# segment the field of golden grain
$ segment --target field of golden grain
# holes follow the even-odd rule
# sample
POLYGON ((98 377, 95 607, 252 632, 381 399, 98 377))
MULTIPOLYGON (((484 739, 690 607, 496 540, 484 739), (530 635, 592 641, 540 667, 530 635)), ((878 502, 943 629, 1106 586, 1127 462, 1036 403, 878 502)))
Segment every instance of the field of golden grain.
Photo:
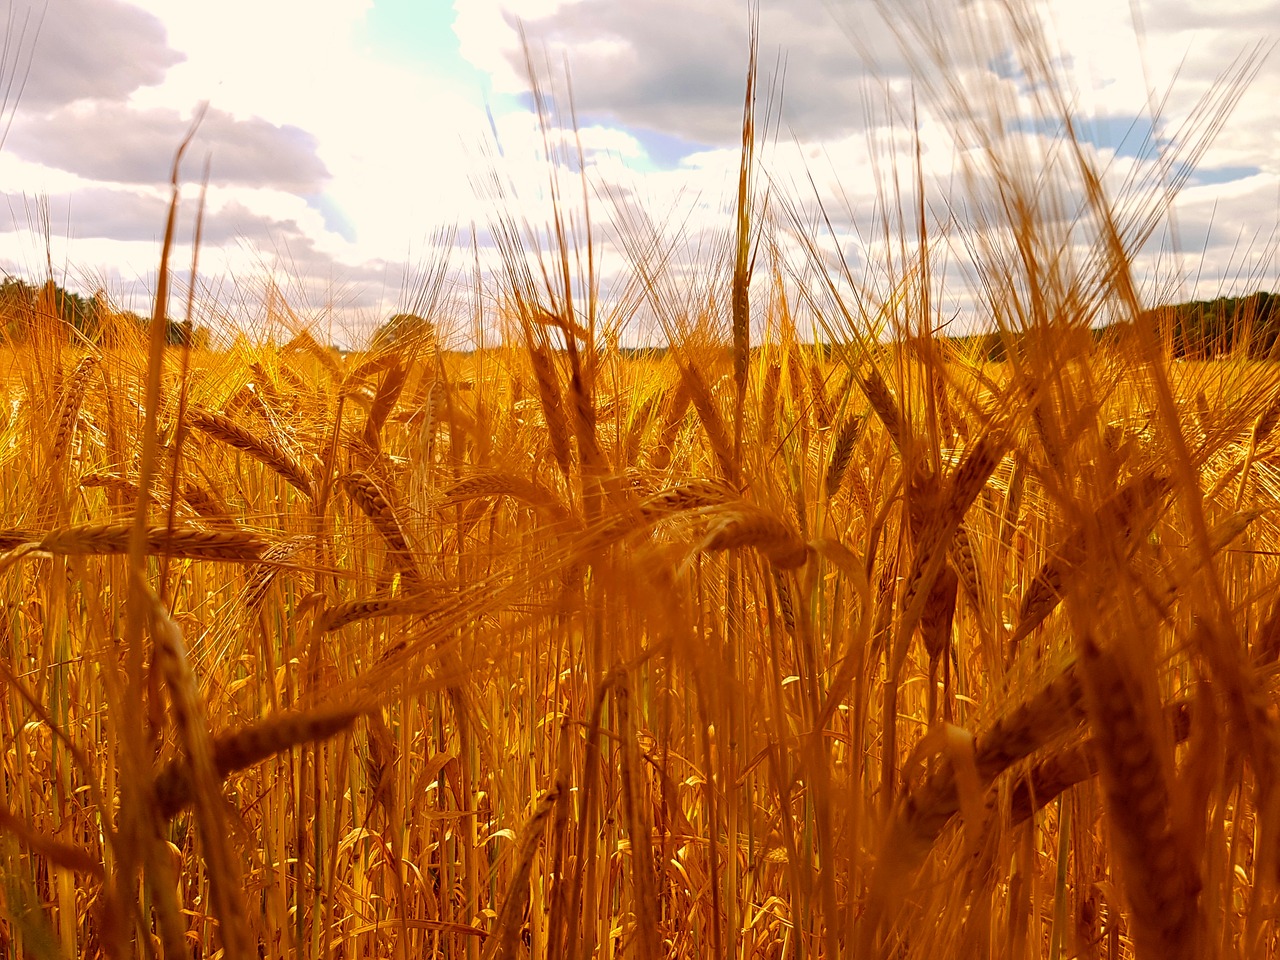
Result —
POLYGON ((149 327, 105 309, 92 336, 75 335, 46 296, 7 309, 0 443, 0 956, 45 958, 797 958, 1265 958, 1280 955, 1280 726, 1275 707, 1280 646, 1280 367, 1236 356, 1180 363, 1130 268, 1169 197, 1165 181, 1115 200, 1085 148, 1069 138, 1046 159, 985 142, 987 220, 963 238, 926 226, 925 200, 883 223, 909 232, 871 282, 854 282, 826 257, 818 228, 760 188, 749 97, 735 217, 703 289, 672 273, 662 227, 633 217, 622 236, 635 281, 616 302, 598 295, 590 242, 566 217, 532 238, 514 210, 497 227, 502 269, 476 281, 466 308, 429 290, 423 323, 403 323, 360 352, 339 354, 270 298, 292 338, 197 349, 168 345, 164 306, 149 327), (977 319, 998 334, 1000 363, 981 341, 940 337, 942 247, 971 257, 977 319), (641 310, 656 318, 669 343, 660 353, 620 350, 619 332, 641 310), (471 323, 490 332, 488 348, 460 352, 441 333, 471 323), (777 255, 787 237, 808 263, 796 272, 777 255))
POLYGON ((151 937, 164 955, 373 956, 1129 956, 1263 956, 1274 932, 1276 723, 1271 709, 1280 625, 1275 597, 1277 373, 1256 365, 1151 363, 1046 331, 1048 359, 981 364, 942 340, 868 352, 850 366, 794 339, 753 350, 738 410, 730 351, 684 344, 659 357, 631 357, 583 342, 551 350, 549 328, 525 323, 526 347, 459 356, 419 338, 342 359, 304 334, 290 343, 145 362, 145 347, 84 352, 33 315, 31 341, 16 350, 3 425, 2 638, 4 950, 14 956, 129 956, 151 937))

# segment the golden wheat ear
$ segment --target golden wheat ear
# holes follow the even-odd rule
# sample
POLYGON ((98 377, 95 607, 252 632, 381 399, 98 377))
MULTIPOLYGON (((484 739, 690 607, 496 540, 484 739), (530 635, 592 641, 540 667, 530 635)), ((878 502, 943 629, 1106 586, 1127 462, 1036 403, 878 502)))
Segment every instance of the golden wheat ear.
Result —
MULTIPOLYGON (((258 560, 270 544, 265 539, 250 532, 177 527, 170 529, 158 527, 143 527, 142 544, 145 555, 166 555, 180 558, 242 562, 258 560)), ((109 524, 76 526, 51 531, 36 541, 36 549, 63 556, 118 555, 127 554, 131 549, 132 524, 109 524)))
POLYGON ((360 471, 354 471, 341 479, 341 485, 351 499, 369 519, 386 544, 390 559, 411 582, 419 583, 424 579, 402 525, 390 501, 378 483, 370 476, 360 471))
POLYGON ((1163 748, 1154 731, 1154 722, 1129 675, 1133 672, 1114 653, 1102 650, 1088 633, 1081 641, 1081 665, 1087 704, 1110 823, 1112 841, 1132 913, 1136 946, 1151 957, 1189 958, 1202 956, 1204 927, 1200 901, 1201 879, 1198 866, 1189 859, 1189 851, 1174 822, 1168 777, 1171 760, 1161 756, 1163 748))
POLYGON ((1037 694, 1022 702, 995 723, 974 735, 961 764, 945 755, 918 785, 906 791, 893 805, 872 876, 860 942, 867 951, 881 934, 881 925, 889 920, 911 875, 920 868, 949 823, 961 810, 965 792, 985 791, 997 777, 1038 750, 1078 728, 1086 718, 1080 674, 1077 666, 1069 666, 1037 694))
POLYGON ((81 358, 66 385, 58 410, 49 451, 47 471, 54 469, 68 452, 72 436, 91 377, 99 362, 99 357, 94 354, 87 354, 81 358))
POLYGON ((805 565, 812 550, 793 527, 763 509, 745 503, 740 505, 729 505, 716 515, 708 532, 698 547, 698 551, 709 552, 723 551, 741 547, 751 547, 763 554, 775 568, 789 570, 805 565))
MULTIPOLYGON (((325 741, 350 729, 363 711, 352 708, 319 707, 309 710, 295 710, 280 713, 232 730, 211 735, 213 766, 218 782, 299 745, 325 741)), ((197 788, 189 762, 183 758, 171 761, 160 769, 155 782, 156 811, 165 819, 171 819, 195 802, 197 788)))
POLYGON ((311 478, 300 462, 276 443, 256 434, 225 415, 192 408, 188 413, 192 425, 210 437, 247 454, 271 469, 290 484, 310 498, 313 494, 311 478))

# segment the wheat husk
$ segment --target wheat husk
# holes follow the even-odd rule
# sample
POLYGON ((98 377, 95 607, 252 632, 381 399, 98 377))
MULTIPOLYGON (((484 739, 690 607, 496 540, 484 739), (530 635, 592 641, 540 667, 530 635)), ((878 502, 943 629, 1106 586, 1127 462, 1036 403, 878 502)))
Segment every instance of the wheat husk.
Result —
POLYGON ((188 412, 192 425, 207 435, 247 454, 267 466, 293 486, 309 497, 313 496, 311 480, 301 463, 276 443, 258 436, 235 422, 231 417, 197 409, 193 409, 188 412))
POLYGON ((1131 912, 1138 957, 1192 958, 1200 956, 1203 950, 1199 895, 1202 880, 1173 821, 1169 778, 1171 761, 1160 756, 1168 748, 1159 741, 1141 695, 1118 656, 1101 649, 1091 635, 1086 634, 1080 644, 1085 697, 1110 823, 1112 839, 1131 912))
MULTIPOLYGON (((147 553, 188 559, 243 562, 257 560, 270 543, 254 533, 203 529, 191 527, 151 527, 146 530, 145 541, 147 553)), ((34 541, 37 549, 57 555, 74 556, 128 554, 131 524, 107 524, 103 525, 80 525, 58 529, 43 535, 34 541)))

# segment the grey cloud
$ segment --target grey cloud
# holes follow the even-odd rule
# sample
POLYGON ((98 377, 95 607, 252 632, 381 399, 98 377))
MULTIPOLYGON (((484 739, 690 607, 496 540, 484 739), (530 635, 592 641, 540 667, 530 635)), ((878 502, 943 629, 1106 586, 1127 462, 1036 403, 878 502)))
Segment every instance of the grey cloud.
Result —
POLYGON ((109 239, 125 241, 158 240, 163 234, 168 204, 155 197, 101 187, 90 187, 71 194, 37 197, 16 193, 0 194, 0 202, 8 214, 0 223, 0 232, 16 232, 38 226, 47 216, 51 231, 87 239, 109 239))
POLYGON ((140 87, 158 84, 168 69, 186 58, 168 46, 164 26, 155 16, 119 0, 53 0, 47 3, 10 4, 5 24, 6 46, 3 79, 13 73, 16 87, 26 78, 17 107, 19 114, 43 112, 82 99, 122 101, 140 87))
MULTIPOLYGON (((0 193, 0 210, 7 210, 9 216, 0 218, 0 234, 40 227, 46 210, 51 231, 68 233, 72 238, 159 242, 163 238, 168 212, 168 199, 134 191, 98 186, 92 186, 67 194, 38 198, 16 193, 0 193)), ((302 228, 292 219, 278 220, 255 212, 236 200, 218 209, 207 211, 202 224, 201 243, 211 248, 244 242, 265 249, 277 244, 300 242, 305 239, 302 228)), ((181 243, 193 237, 196 204, 188 202, 181 206, 176 235, 181 243)))
MULTIPOLYGON (((1014 29, 999 16, 992 22, 932 0, 906 0, 889 5, 857 0, 837 5, 815 0, 761 0, 759 58, 762 102, 780 60, 785 67, 781 135, 793 133, 803 140, 831 140, 885 123, 882 85, 893 82, 900 123, 910 124, 908 82, 916 87, 922 107, 963 112, 971 107, 951 84, 970 70, 1017 83, 1026 94, 1026 82, 1009 47, 1014 29), (890 24, 879 10, 889 10, 890 24)), ((700 145, 730 146, 739 139, 749 29, 743 6, 729 0, 651 0, 645 3, 620 3, 615 0, 582 0, 523 24, 540 73, 568 58, 579 117, 586 122, 613 122, 687 141, 659 145, 686 153, 700 145)), ((1161 32, 1197 25, 1206 29, 1195 38, 1196 65, 1185 65, 1173 87, 1182 92, 1175 106, 1198 94, 1246 47, 1243 23, 1264 22, 1263 14, 1213 23, 1219 30, 1207 30, 1209 14, 1164 3, 1146 21, 1161 32)), ((507 56, 516 72, 525 72, 523 51, 513 42, 507 56)), ((1280 76, 1280 65, 1274 57, 1264 68, 1266 78, 1280 76)), ((981 83, 971 89, 981 96, 981 83)))
POLYGON ((1258 210, 1275 209, 1276 181, 1270 178, 1258 178, 1255 182, 1246 186, 1234 184, 1212 184, 1186 190, 1178 204, 1177 224, 1182 248, 1188 250, 1202 250, 1249 258, 1268 259, 1275 246, 1275 221, 1257 217, 1258 210))
MULTIPOLYGON (((135 110, 124 104, 110 103, 64 107, 44 117, 18 117, 5 147, 23 159, 62 169, 91 180, 131 184, 167 184, 174 152, 190 125, 190 120, 168 109, 135 110)), ((277 126, 259 118, 240 120, 221 110, 209 109, 187 154, 189 175, 197 176, 202 156, 211 155, 211 184, 268 187, 299 193, 315 193, 329 174, 316 153, 317 143, 313 135, 295 126, 277 126)))
MULTIPOLYGON (((680 0, 659 0, 644 4, 583 0, 547 17, 524 24, 534 51, 546 50, 546 62, 554 64, 567 54, 579 117, 587 120, 608 119, 677 136, 695 144, 728 145, 739 140, 748 48, 748 24, 743 6, 734 2, 689 4, 680 0)), ((760 93, 767 96, 769 79, 781 59, 785 73, 783 120, 805 139, 835 137, 866 126, 861 105, 869 72, 858 48, 877 51, 876 77, 901 76, 906 69, 890 30, 870 4, 860 3, 838 23, 820 0, 767 0, 761 5, 759 57, 760 93)), ((523 53, 513 48, 509 60, 518 71, 524 71, 523 53)))
POLYGON ((1274 33, 1276 23, 1280 21, 1280 3, 1273 2, 1260 5, 1251 10, 1229 9, 1207 4, 1195 4, 1184 2, 1159 4, 1158 10, 1148 11, 1143 21, 1148 32, 1158 34, 1191 31, 1217 30, 1227 27, 1247 37, 1265 36, 1274 33))

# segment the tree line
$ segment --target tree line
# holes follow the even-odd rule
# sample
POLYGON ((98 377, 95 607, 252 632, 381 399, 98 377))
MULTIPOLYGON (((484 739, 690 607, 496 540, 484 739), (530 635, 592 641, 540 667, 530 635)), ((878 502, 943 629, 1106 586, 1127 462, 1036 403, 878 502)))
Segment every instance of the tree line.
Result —
POLYGON ((1196 301, 1158 308, 1148 313, 1174 357, 1184 359, 1212 359, 1231 354, 1256 359, 1271 359, 1276 357, 1277 340, 1280 336, 1280 295, 1264 292, 1257 292, 1244 297, 1196 301))
MULTIPOLYGON (((1193 301, 1153 308, 1146 313, 1172 358, 1207 361, 1230 355, 1259 359, 1276 359, 1280 334, 1280 295, 1261 291, 1243 297, 1193 301)), ((11 276, 0 281, 0 343, 21 343, 28 338, 35 322, 54 320, 70 338, 100 343, 110 339, 110 331, 133 326, 139 331, 147 330, 151 318, 112 308, 102 290, 89 298, 70 291, 50 280, 40 286, 11 276)), ((413 313, 397 313, 379 327, 370 344, 374 350, 413 340, 427 342, 434 340, 434 324, 413 313)), ((996 362, 1006 360, 1011 346, 1016 350, 1017 336, 992 332, 944 338, 963 351, 996 362)), ((210 346, 210 330, 166 319, 166 341, 171 345, 210 346)), ((1093 328, 1094 341, 1104 345, 1121 345, 1132 333, 1132 324, 1123 322, 1093 328)), ((662 348, 644 347, 625 351, 647 356, 662 355, 662 348)))
MULTIPOLYGON (((1182 360, 1212 360, 1232 356, 1253 359, 1280 359, 1277 343, 1280 338, 1280 295, 1264 292, 1256 292, 1243 297, 1193 301, 1153 308, 1143 313, 1143 319, 1153 323, 1157 337, 1172 358, 1182 360)), ((1022 333, 988 332, 942 338, 965 354, 996 362, 1008 361, 1010 350, 1018 351, 1022 333)), ((1124 348, 1135 334, 1131 320, 1092 327, 1090 332, 1095 343, 1101 346, 1124 348)))
MULTIPOLYGON (((69 339, 101 343, 124 330, 146 333, 151 319, 131 311, 123 311, 112 308, 103 290, 88 297, 67 290, 52 280, 38 285, 13 277, 6 277, 0 283, 0 343, 24 343, 38 326, 48 327, 50 323, 69 339)), ((171 345, 207 346, 210 338, 208 329, 200 326, 191 327, 171 318, 166 318, 166 342, 171 345)))

